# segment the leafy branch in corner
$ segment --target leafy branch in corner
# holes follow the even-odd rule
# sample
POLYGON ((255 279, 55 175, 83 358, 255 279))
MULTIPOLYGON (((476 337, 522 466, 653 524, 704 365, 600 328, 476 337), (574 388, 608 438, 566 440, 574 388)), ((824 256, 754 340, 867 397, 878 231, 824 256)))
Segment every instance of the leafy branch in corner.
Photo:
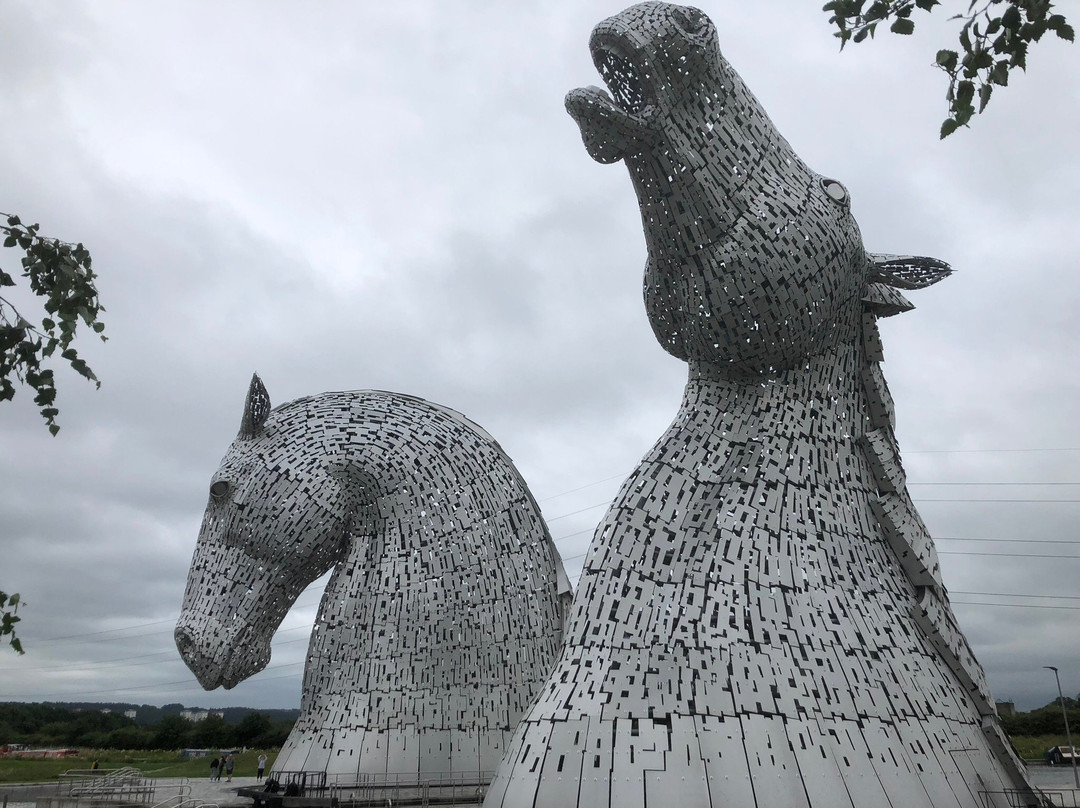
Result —
POLYGON ((21 597, 16 593, 9 595, 0 590, 0 639, 6 636, 10 637, 9 642, 13 650, 20 654, 24 653, 20 640, 15 636, 14 625, 21 619, 16 614, 21 597))
MULTIPOLYGON (((1063 15, 1052 13, 1053 3, 1048 0, 980 0, 971 0, 966 13, 957 14, 949 19, 963 21, 959 33, 959 50, 942 49, 937 52, 935 64, 949 76, 949 88, 946 96, 949 106, 949 117, 941 124, 940 137, 945 138, 986 108, 995 86, 1007 86, 1010 72, 1015 67, 1025 71, 1029 46, 1050 32, 1069 42, 1074 42, 1074 31, 1063 15)), ((873 37, 878 25, 890 21, 889 31, 903 35, 913 35, 915 24, 911 14, 917 9, 931 13, 941 0, 830 0, 822 9, 833 14, 829 21, 837 26, 842 49, 849 41, 857 43, 873 37)))
MULTIPOLYGON (((45 314, 38 326, 22 315, 10 301, 0 293, 0 401, 13 399, 16 389, 12 378, 34 389, 34 399, 53 436, 59 431, 54 374, 47 361, 59 351, 59 357, 68 363, 73 370, 100 387, 100 383, 91 369, 72 346, 80 320, 104 340, 104 324, 98 319, 105 309, 100 305, 89 253, 82 244, 72 244, 38 235, 39 224, 23 225, 18 217, 0 214, 7 222, 0 226, 5 248, 17 248, 22 251, 22 277, 28 279, 30 291, 41 299, 45 314)), ((16 282, 9 273, 0 268, 0 289, 16 286, 16 282)))

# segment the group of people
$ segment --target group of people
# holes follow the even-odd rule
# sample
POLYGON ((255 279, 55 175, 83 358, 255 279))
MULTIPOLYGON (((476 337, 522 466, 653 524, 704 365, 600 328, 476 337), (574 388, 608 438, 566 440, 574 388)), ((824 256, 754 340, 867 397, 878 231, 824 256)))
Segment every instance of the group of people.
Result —
MULTIPOLYGON (((226 774, 226 781, 231 783, 235 765, 234 754, 230 753, 220 759, 215 756, 210 763, 210 781, 220 780, 222 774, 226 774)), ((266 754, 260 754, 258 758, 257 777, 261 780, 264 776, 267 759, 266 754)))
POLYGON ((234 757, 231 753, 221 759, 214 757, 210 763, 210 781, 220 780, 223 772, 227 775, 227 781, 231 782, 233 772, 235 765, 235 761, 234 757))

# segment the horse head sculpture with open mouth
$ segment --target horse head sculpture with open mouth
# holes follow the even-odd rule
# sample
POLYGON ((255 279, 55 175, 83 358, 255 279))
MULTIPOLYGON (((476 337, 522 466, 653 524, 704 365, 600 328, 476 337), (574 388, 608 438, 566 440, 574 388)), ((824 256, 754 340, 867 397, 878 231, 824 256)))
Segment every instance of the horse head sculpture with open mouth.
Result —
POLYGON ((650 1, 630 8, 596 26, 589 47, 610 92, 594 87, 570 91, 565 102, 593 159, 626 164, 637 194, 648 253, 644 277, 645 308, 654 334, 665 350, 688 363, 688 380, 676 418, 626 481, 594 534, 571 608, 563 653, 519 729, 484 804, 488 808, 640 808, 745 806, 959 808, 1034 803, 1035 795, 998 722, 986 678, 953 617, 931 537, 910 500, 897 446, 877 319, 912 308, 899 290, 924 288, 950 275, 949 265, 935 259, 866 253, 845 186, 810 169, 788 144, 719 50, 717 27, 697 9, 650 1))

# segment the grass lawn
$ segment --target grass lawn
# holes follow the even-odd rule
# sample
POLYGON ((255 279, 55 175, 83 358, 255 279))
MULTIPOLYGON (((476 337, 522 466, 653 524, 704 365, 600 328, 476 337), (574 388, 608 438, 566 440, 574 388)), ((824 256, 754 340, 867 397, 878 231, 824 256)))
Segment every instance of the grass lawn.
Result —
MULTIPOLYGON (((1010 738, 1023 759, 1043 759, 1047 750, 1054 746, 1068 746, 1066 735, 1048 735, 1046 736, 1017 736, 1010 738)), ((1076 744, 1080 748, 1080 743, 1076 744)), ((1074 742, 1076 738, 1074 733, 1074 742)))
MULTIPOLYGON (((179 751, 101 750, 81 749, 79 758, 53 759, 0 758, 0 783, 23 783, 55 780, 59 774, 71 770, 88 770, 95 760, 103 770, 132 767, 151 777, 208 777, 211 757, 189 760, 183 760, 179 751)), ((236 763, 233 776, 256 776, 259 750, 251 750, 234 756, 236 763)), ((267 771, 271 769, 277 752, 267 750, 267 771)))

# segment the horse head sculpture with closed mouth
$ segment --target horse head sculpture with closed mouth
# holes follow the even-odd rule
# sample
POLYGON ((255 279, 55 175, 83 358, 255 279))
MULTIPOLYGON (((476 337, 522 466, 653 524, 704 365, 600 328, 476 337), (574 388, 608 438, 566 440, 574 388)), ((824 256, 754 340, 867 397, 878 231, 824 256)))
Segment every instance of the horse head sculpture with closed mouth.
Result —
POLYGON ((509 458, 488 434, 458 413, 413 397, 378 391, 326 393, 272 408, 259 377, 252 380, 239 433, 214 476, 175 634, 181 655, 204 688, 233 687, 268 665, 271 638, 300 591, 331 569, 308 650, 300 718, 275 763, 275 771, 322 770, 341 775, 390 774, 403 783, 430 773, 480 773, 495 768, 511 732, 545 676, 561 644, 564 603, 570 591, 560 559, 533 498, 509 458))

